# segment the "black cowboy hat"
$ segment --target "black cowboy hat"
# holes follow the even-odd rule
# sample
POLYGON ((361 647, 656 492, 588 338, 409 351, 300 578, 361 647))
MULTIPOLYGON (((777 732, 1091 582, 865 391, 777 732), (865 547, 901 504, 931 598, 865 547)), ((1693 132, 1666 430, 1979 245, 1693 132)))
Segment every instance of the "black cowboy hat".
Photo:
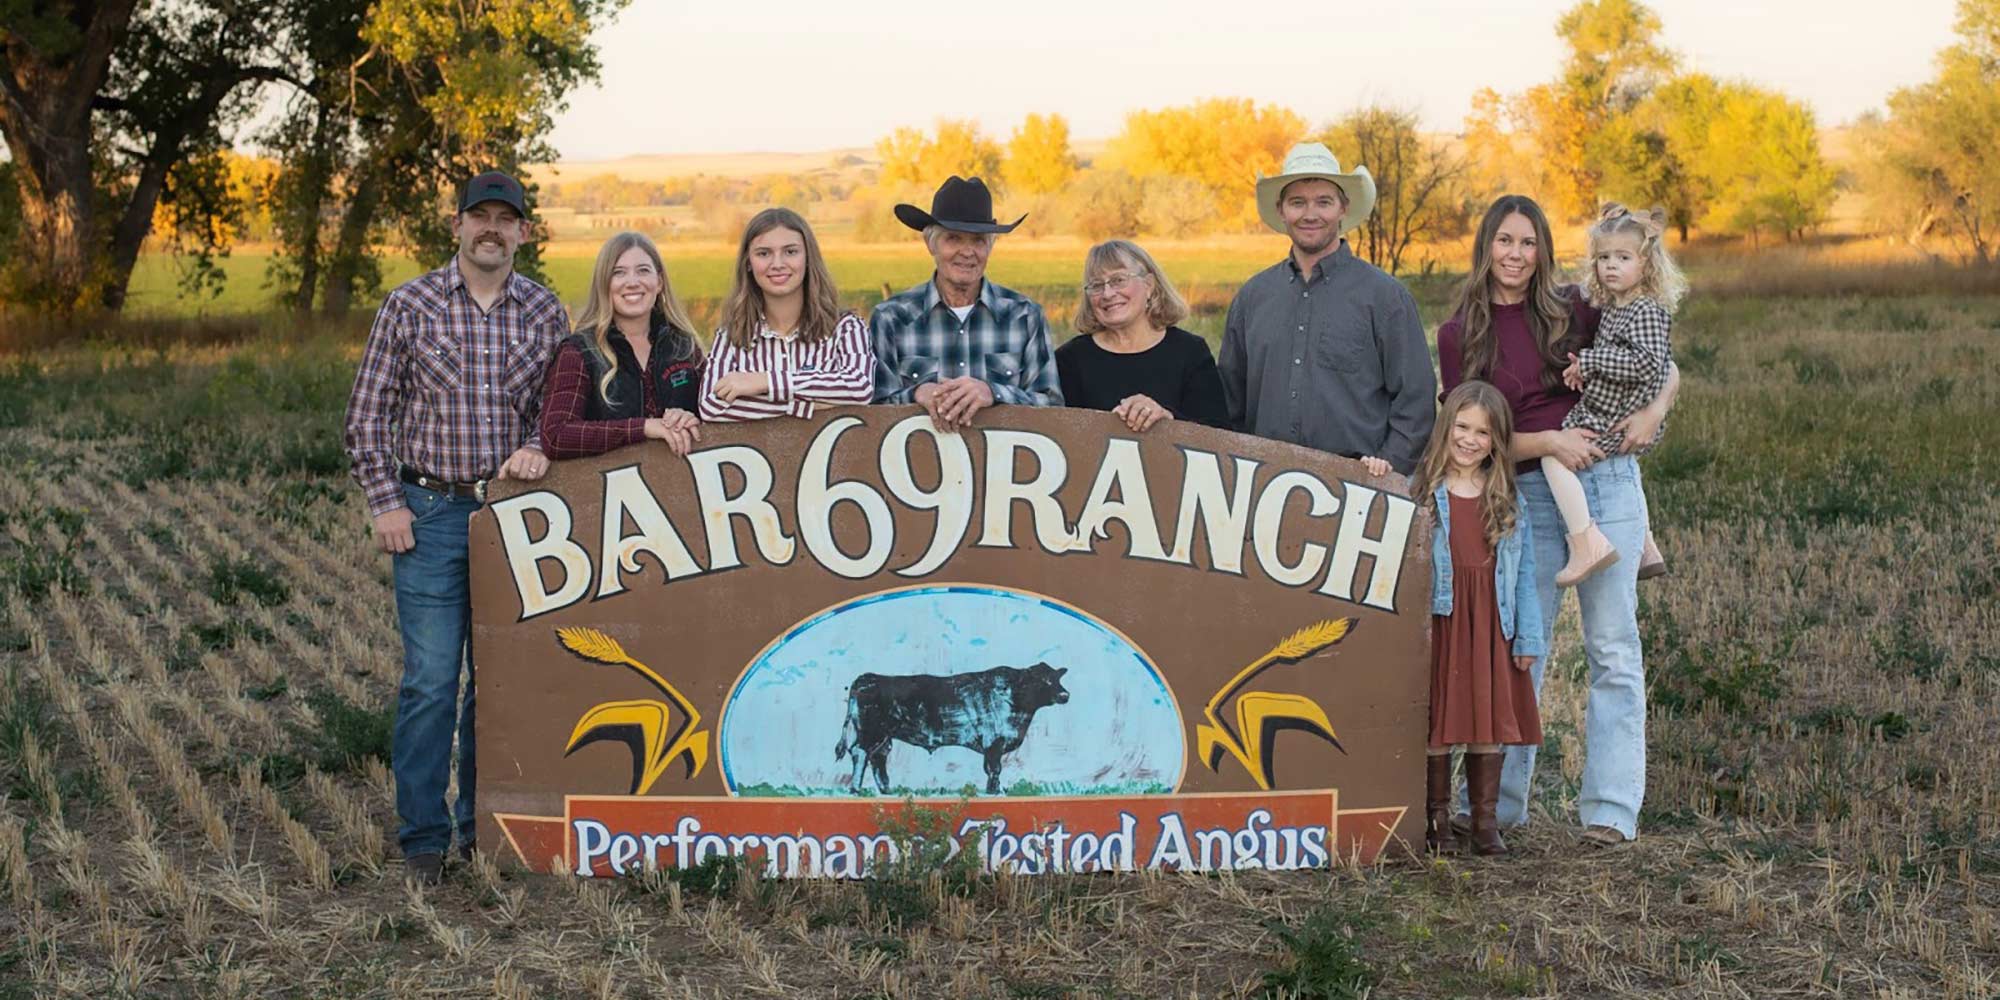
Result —
POLYGON ((949 230, 976 233, 1009 233, 1026 219, 1025 214, 1011 224, 1000 224, 994 218, 991 194, 981 179, 976 177, 968 179, 952 176, 946 180, 934 195, 931 211, 927 213, 913 205, 897 204, 894 210, 897 218, 911 229, 920 231, 934 224, 949 230))

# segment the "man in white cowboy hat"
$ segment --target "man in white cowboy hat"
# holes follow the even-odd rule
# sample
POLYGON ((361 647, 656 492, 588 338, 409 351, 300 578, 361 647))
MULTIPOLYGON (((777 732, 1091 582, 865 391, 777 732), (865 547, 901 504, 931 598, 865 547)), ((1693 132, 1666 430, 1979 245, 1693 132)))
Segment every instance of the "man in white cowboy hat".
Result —
POLYGON ((1374 207, 1376 188, 1365 166, 1344 173, 1334 155, 1321 143, 1300 143, 1289 152, 1280 173, 1256 182, 1257 207, 1264 223, 1292 238, 1287 258, 1250 278, 1231 301, 1218 360, 1233 425, 1246 432, 1352 457, 1377 456, 1405 474, 1412 471, 1434 425, 1437 388, 1422 324, 1413 298, 1398 281, 1352 253, 1342 235, 1364 223, 1374 207))
POLYGON ((979 178, 952 177, 937 190, 929 213, 906 203, 894 207, 899 221, 920 232, 937 265, 930 281, 882 301, 870 316, 871 341, 876 357, 874 403, 922 405, 942 429, 954 430, 967 426, 978 411, 995 404, 1062 406, 1057 370, 1043 309, 1027 297, 984 279, 986 267, 996 236, 1012 231, 1026 216, 1008 225, 995 221, 990 192, 979 178))

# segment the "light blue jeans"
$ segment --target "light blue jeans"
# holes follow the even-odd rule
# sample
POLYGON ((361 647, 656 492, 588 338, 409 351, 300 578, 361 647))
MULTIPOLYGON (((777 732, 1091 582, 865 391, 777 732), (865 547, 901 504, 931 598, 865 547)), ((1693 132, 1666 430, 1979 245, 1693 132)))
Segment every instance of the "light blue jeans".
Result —
MULTIPOLYGON (((1593 518, 1620 555, 1618 561, 1577 586, 1589 680, 1585 727, 1585 760, 1578 802, 1579 820, 1585 826, 1604 825, 1634 838, 1646 784, 1645 685, 1637 611, 1636 573, 1648 527, 1648 510, 1638 463, 1632 456, 1620 455, 1601 460, 1578 474, 1593 518)), ((1536 567, 1536 586, 1546 628, 1553 632, 1561 597, 1553 577, 1568 560, 1567 533, 1543 474, 1538 470, 1521 474, 1517 483, 1530 519, 1536 567)), ((1525 825, 1537 746, 1505 747, 1497 816, 1502 826, 1525 825)), ((1530 676, 1539 697, 1546 664, 1545 657, 1534 662, 1530 676)))
POLYGON ((476 769, 474 734, 474 682, 469 644, 468 519, 482 504, 406 484, 403 492, 413 514, 414 548, 393 556, 394 584, 405 659, 393 732, 392 766, 400 825, 398 837, 404 856, 444 852, 452 845, 454 820, 462 843, 473 840, 476 769), (445 799, 451 773, 454 731, 458 742, 458 799, 449 812, 445 799))

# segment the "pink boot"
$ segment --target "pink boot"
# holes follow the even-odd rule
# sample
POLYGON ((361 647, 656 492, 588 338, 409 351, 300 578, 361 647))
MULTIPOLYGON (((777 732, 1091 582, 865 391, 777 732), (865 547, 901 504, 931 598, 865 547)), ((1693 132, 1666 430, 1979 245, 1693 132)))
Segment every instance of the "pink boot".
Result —
POLYGON ((1619 558, 1616 550, 1593 522, 1583 531, 1568 535, 1569 561, 1556 575, 1555 582, 1559 587, 1572 587, 1596 572, 1615 563, 1619 558))
POLYGON ((1669 571, 1665 560, 1655 543, 1653 534, 1649 531, 1646 536, 1640 563, 1637 572, 1637 579, 1644 580, 1666 575, 1669 571))

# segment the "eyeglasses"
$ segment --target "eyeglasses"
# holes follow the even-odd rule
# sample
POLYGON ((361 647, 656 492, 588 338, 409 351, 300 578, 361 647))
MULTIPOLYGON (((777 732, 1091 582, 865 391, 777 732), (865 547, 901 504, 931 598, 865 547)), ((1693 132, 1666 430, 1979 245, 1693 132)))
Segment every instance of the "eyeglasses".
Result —
POLYGON ((1086 296, 1094 297, 1107 292, 1121 292, 1133 283, 1145 279, 1146 275, 1127 273, 1112 276, 1085 283, 1082 287, 1086 296))

